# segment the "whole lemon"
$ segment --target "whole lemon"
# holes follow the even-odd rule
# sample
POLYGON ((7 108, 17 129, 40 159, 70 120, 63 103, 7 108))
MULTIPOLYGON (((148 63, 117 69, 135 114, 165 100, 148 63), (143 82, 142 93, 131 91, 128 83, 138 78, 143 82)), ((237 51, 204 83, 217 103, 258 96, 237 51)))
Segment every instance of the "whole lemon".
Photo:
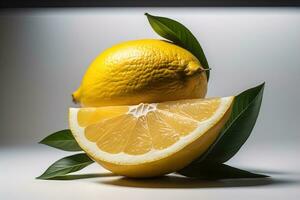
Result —
POLYGON ((152 39, 139 40, 129 41, 118 44, 106 50, 97 57, 90 65, 83 78, 81 85, 73 94, 73 100, 80 103, 84 107, 92 107, 114 105, 129 105, 143 103, 159 102, 182 99, 201 98, 205 97, 207 89, 207 79, 203 68, 197 58, 188 51, 174 44, 167 41, 152 39))

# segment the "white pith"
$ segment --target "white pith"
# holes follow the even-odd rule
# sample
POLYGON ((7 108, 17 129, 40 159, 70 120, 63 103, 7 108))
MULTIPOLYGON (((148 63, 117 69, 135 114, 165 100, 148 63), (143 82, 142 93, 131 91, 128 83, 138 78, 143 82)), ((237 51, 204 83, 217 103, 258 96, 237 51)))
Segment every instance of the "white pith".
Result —
MULTIPOLYGON (((233 97, 224 97, 220 99, 220 104, 218 108, 212 116, 208 119, 204 121, 198 122, 198 127, 193 131, 189 134, 181 137, 179 141, 167 148, 162 150, 157 150, 153 149, 145 154, 139 155, 130 155, 123 152, 115 154, 108 153, 99 149, 96 143, 89 141, 85 136, 84 132, 85 128, 78 125, 77 114, 80 108, 69 108, 69 122, 70 128, 75 138, 79 144, 91 157, 108 162, 117 164, 130 165, 134 165, 161 159, 170 155, 180 150, 197 139, 218 122, 220 118, 224 115, 229 108, 233 100, 233 97)), ((134 106, 129 106, 129 110, 127 114, 131 114, 137 117, 144 115, 147 113, 156 109, 156 104, 141 104, 134 106)))
POLYGON ((156 109, 157 104, 156 103, 152 103, 148 104, 140 103, 141 104, 130 106, 129 105, 129 109, 127 113, 127 114, 131 114, 135 117, 138 117, 147 115, 147 113, 151 111, 155 111, 156 109))

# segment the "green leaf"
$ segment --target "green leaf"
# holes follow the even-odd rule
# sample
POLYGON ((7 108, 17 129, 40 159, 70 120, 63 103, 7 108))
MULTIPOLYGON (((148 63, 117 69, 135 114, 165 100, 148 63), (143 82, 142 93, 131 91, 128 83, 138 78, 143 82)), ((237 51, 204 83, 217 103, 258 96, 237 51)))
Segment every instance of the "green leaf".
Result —
POLYGON ((37 179, 50 179, 61 176, 65 175, 72 172, 78 171, 93 163, 94 161, 89 158, 85 153, 79 153, 81 154, 76 154, 71 156, 65 157, 57 161, 50 166, 41 176, 37 177, 37 179))
POLYGON ((258 174, 252 173, 247 171, 236 168, 223 164, 217 164, 219 163, 211 164, 201 164, 199 163, 185 168, 179 171, 178 173, 185 176, 193 178, 196 178, 208 180, 229 179, 251 178, 262 178, 267 177, 269 176, 258 174))
POLYGON ((169 40, 191 52, 194 56, 198 58, 198 59, 202 65, 206 69, 207 81, 209 78, 209 65, 206 58, 203 50, 200 44, 194 35, 185 26, 178 22, 174 20, 168 18, 156 16, 151 15, 147 13, 145 13, 151 26, 156 33, 162 37, 169 40))
POLYGON ((104 177, 117 176, 112 173, 88 173, 86 174, 72 174, 68 175, 58 176, 51 178, 51 180, 76 180, 81 179, 98 178, 102 178, 104 177))
POLYGON ((66 151, 82 151, 82 150, 73 136, 70 130, 68 129, 64 130, 62 130, 54 133, 48 136, 38 143, 44 144, 58 149, 60 149, 66 151))
POLYGON ((216 141, 208 150, 204 155, 194 161, 192 164, 196 162, 224 163, 234 156, 239 150, 246 141, 250 135, 253 129, 257 119, 259 112, 263 96, 264 87, 265 83, 263 83, 255 87, 247 90, 236 96, 234 102, 231 115, 220 134, 220 135, 216 141))

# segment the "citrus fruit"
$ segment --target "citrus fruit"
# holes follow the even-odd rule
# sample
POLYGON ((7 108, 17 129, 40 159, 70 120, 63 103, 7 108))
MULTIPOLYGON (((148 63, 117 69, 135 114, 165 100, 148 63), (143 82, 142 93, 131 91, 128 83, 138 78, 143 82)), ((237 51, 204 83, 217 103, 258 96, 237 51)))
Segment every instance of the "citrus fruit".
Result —
POLYGON ((183 99, 201 98, 205 97, 207 89, 207 79, 203 68, 197 58, 188 51, 172 43, 166 41, 151 39, 129 41, 118 44, 106 50, 102 53, 91 63, 84 76, 81 85, 72 95, 75 102, 79 102, 82 107, 93 107, 115 105, 133 105, 141 103, 146 103, 159 102, 183 99))
POLYGON ((177 171, 184 167, 205 152, 218 136, 222 127, 229 118, 234 97, 224 97, 222 98, 198 99, 190 99, 157 103, 142 103, 137 105, 123 106, 115 106, 80 108, 70 108, 69 113, 69 126, 76 140, 83 150, 93 159, 107 169, 117 174, 132 177, 148 177, 157 176, 177 171))

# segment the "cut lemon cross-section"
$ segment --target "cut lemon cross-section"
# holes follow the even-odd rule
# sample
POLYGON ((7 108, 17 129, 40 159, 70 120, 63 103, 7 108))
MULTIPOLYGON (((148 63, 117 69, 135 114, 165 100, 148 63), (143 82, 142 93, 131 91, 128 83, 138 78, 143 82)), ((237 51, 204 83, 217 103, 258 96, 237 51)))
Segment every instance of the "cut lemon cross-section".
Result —
POLYGON ((157 176, 169 173, 174 172, 184 167, 206 151, 210 145, 214 142, 223 126, 229 117, 234 97, 225 97, 223 98, 199 99, 182 100, 159 103, 142 104, 130 106, 115 106, 88 108, 70 108, 69 115, 69 122, 70 128, 75 138, 83 150, 93 159, 107 169, 117 174, 133 177, 146 177, 157 176))

